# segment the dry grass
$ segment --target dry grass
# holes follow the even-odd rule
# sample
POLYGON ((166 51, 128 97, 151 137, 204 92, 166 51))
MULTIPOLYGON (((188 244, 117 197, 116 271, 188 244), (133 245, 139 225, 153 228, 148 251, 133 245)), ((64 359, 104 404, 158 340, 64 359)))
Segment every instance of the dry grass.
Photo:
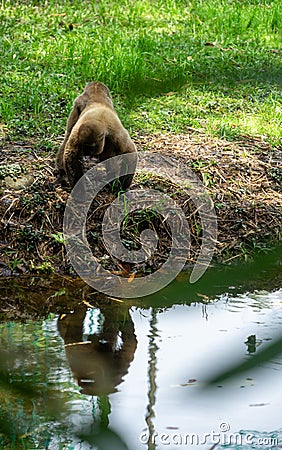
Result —
MULTIPOLYGON (((191 132, 191 134, 173 135, 156 134, 139 136, 136 142, 138 149, 174 157, 191 168, 202 180, 214 203, 218 221, 218 232, 215 258, 225 262, 244 257, 281 240, 282 196, 281 188, 282 172, 281 161, 282 152, 259 139, 248 140, 235 143, 210 138, 202 134, 191 132)), ((0 193, 0 215, 1 219, 0 238, 0 268, 4 276, 13 273, 38 273, 55 272, 72 273, 65 253, 62 238, 62 220, 68 193, 60 188, 53 188, 54 155, 43 151, 36 151, 33 143, 19 143, 2 141, 2 163, 0 167, 4 173, 0 193), (26 188, 17 186, 23 176, 28 180, 26 188), (16 185, 6 174, 11 169, 16 185)), ((167 257, 170 244, 169 230, 156 218, 134 217, 125 231, 124 237, 134 245, 138 244, 138 233, 148 226, 155 228, 161 239, 156 253, 147 264, 136 267, 127 265, 108 257, 100 235, 101 223, 104 212, 113 197, 99 194, 93 203, 87 226, 89 242, 95 254, 107 269, 127 276, 136 271, 140 274, 157 269, 167 257)), ((164 180, 157 176, 146 176, 146 167, 136 174, 132 188, 144 189, 148 187, 164 191, 173 197, 180 206, 186 205, 184 210, 189 222, 192 239, 191 262, 195 259, 201 243, 201 236, 199 232, 199 219, 183 190, 170 180, 164 180)))

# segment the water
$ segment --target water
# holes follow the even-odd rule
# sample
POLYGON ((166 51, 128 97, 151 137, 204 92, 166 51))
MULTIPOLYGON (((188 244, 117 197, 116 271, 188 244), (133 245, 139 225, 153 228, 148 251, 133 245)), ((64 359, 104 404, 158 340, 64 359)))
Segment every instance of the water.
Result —
POLYGON ((62 309, 61 314, 52 313, 44 320, 18 322, 2 321, 0 327, 2 381, 0 414, 1 420, 0 448, 48 449, 53 450, 120 449, 139 450, 191 448, 200 449, 270 449, 282 447, 282 400, 281 393, 282 352, 262 365, 206 388, 206 382, 223 370, 257 353, 282 335, 282 289, 264 290, 269 281, 254 282, 260 289, 247 290, 245 286, 220 286, 221 275, 213 285, 189 291, 185 280, 180 278, 172 287, 146 300, 135 303, 107 301, 90 308, 89 299, 71 311, 62 309), (9 440, 4 436, 8 429, 9 440))

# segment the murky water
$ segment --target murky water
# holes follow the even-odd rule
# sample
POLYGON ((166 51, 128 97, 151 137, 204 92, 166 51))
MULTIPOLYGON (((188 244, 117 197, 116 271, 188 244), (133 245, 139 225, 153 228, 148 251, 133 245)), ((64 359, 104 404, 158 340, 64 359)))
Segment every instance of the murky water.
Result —
POLYGON ((66 449, 84 450, 88 449, 133 450, 193 448, 210 449, 214 448, 259 449, 282 448, 282 353, 258 367, 207 388, 205 382, 229 367, 258 353, 282 334, 282 289, 252 291, 239 293, 231 288, 213 295, 194 291, 193 298, 187 299, 186 281, 179 280, 179 288, 159 294, 142 306, 117 302, 107 303, 99 308, 82 303, 71 312, 49 315, 48 319, 22 323, 10 321, 0 323, 1 362, 2 368, 0 398, 1 431, 0 438, 1 448, 49 449, 53 450, 66 449), (157 307, 163 294, 167 307, 157 307), (9 440, 4 436, 9 429, 9 440))

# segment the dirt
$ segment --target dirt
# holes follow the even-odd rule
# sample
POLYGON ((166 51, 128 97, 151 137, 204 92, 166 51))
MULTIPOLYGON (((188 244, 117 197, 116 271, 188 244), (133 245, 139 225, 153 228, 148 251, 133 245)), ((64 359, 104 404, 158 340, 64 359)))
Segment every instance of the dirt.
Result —
MULTIPOLYGON (((282 149, 272 147, 261 138, 251 139, 247 138, 237 142, 232 142, 211 138, 198 133, 175 135, 168 134, 140 135, 135 140, 139 152, 148 151, 151 156, 160 154, 176 159, 189 168, 200 178, 213 202, 217 218, 218 230, 214 259, 227 263, 251 256, 255 252, 268 248, 281 240, 282 196, 282 149)), ((69 193, 60 187, 54 187, 54 168, 55 152, 38 146, 35 142, 13 142, 5 138, 0 142, 0 273, 4 276, 28 274, 44 274, 49 273, 74 274, 63 244, 62 225, 65 206, 69 193)), ((104 213, 114 198, 110 193, 99 193, 92 205, 87 222, 87 237, 91 248, 102 265, 109 270, 122 276, 142 276, 158 269, 168 257, 171 244, 170 230, 164 220, 153 214, 133 213, 122 230, 121 235, 129 249, 137 249, 140 244, 140 232, 149 227, 159 234, 159 242, 155 255, 143 264, 135 265, 116 260, 108 254, 101 237, 101 225, 104 213)), ((181 186, 170 179, 165 179, 156 174, 148 174, 145 167, 135 175, 131 189, 157 189, 174 198, 184 211, 189 223, 191 238, 191 251, 187 263, 193 265, 201 245, 201 225, 197 210, 181 186)))

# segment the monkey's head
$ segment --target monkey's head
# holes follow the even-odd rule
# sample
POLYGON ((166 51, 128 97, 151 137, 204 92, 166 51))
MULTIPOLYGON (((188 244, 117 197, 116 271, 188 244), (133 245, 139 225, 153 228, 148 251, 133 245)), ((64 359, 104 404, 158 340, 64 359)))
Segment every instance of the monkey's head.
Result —
POLYGON ((79 146, 82 150, 84 155, 92 156, 101 154, 103 152, 105 141, 105 137, 106 131, 105 126, 101 123, 94 123, 89 121, 81 124, 78 131, 78 138, 79 146))
POLYGON ((92 102, 99 102, 104 103, 106 102, 109 106, 113 107, 113 104, 111 95, 106 85, 105 86, 102 82, 96 81, 92 81, 94 82, 89 82, 86 86, 83 94, 82 95, 87 98, 87 103, 89 104, 92 102))
POLYGON ((97 93, 97 92, 101 94, 104 93, 105 96, 111 97, 110 93, 106 85, 101 82, 98 81, 88 82, 84 90, 90 94, 93 93, 91 94, 97 93))

